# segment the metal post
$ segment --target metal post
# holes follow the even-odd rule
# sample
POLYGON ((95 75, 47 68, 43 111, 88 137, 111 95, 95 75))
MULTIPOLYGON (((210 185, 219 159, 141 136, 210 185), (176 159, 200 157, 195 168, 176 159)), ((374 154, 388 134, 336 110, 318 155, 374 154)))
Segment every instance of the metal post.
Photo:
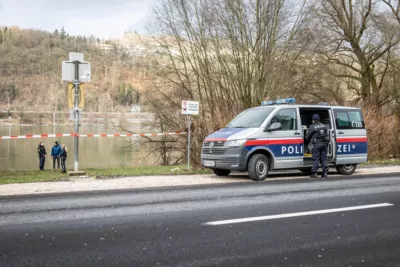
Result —
MULTIPOLYGON (((79 113, 78 109, 79 95, 79 61, 74 61, 75 67, 75 79, 74 83, 75 87, 75 92, 74 113, 74 128, 75 134, 79 133, 79 113)), ((78 164, 79 158, 79 137, 80 136, 76 135, 74 137, 74 171, 78 173, 79 166, 79 162, 78 164)))
POLYGON ((10 114, 10 93, 11 92, 7 91, 7 95, 8 105, 7 114, 10 121, 11 117, 9 114, 10 114))
POLYGON ((190 169, 190 142, 191 132, 191 128, 190 115, 188 115, 188 169, 190 169))

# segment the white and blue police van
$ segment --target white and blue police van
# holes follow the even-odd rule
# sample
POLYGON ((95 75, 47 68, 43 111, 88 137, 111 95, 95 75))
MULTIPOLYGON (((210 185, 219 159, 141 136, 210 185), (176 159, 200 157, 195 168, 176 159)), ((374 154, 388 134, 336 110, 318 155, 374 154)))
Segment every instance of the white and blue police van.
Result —
POLYGON ((311 146, 306 142, 305 138, 308 127, 312 124, 312 115, 317 113, 320 117, 320 121, 326 125, 329 131, 330 140, 327 157, 328 166, 335 167, 340 174, 349 175, 353 174, 359 164, 367 161, 368 141, 363 115, 361 109, 357 108, 341 106, 330 106, 326 103, 315 105, 304 105, 296 104, 295 98, 287 98, 277 100, 263 101, 261 106, 247 109, 240 113, 224 128, 207 136, 203 142, 201 156, 201 166, 212 169, 217 176, 228 176, 232 171, 247 172, 252 179, 258 181, 266 179, 270 170, 298 169, 304 172, 311 172, 312 162, 311 146))

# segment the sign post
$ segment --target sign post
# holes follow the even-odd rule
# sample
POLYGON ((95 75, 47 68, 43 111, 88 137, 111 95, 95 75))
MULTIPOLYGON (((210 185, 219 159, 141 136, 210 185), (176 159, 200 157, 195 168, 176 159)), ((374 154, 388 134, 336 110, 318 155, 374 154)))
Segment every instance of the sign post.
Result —
POLYGON ((186 115, 188 116, 188 156, 187 154, 188 160, 187 158, 188 171, 190 168, 190 154, 191 148, 190 150, 191 145, 190 141, 191 137, 191 126, 190 115, 186 115))
POLYGON ((191 115, 199 115, 199 102, 195 101, 192 101, 182 100, 182 114, 187 115, 188 117, 188 150, 187 154, 188 160, 187 158, 188 169, 190 169, 190 145, 191 145, 190 141, 191 135, 191 115))
MULTIPOLYGON (((79 61, 75 60, 74 62, 75 72, 75 76, 74 83, 75 89, 74 114, 74 130, 76 134, 80 133, 79 132, 79 113, 78 109, 79 97, 79 61)), ((78 173, 79 165, 79 137, 80 136, 76 135, 74 137, 74 171, 78 173)))
POLYGON ((74 113, 74 130, 76 135, 74 137, 74 172, 79 174, 79 120, 81 116, 79 106, 79 94, 83 94, 84 91, 80 92, 80 84, 84 82, 90 82, 90 63, 84 61, 84 57, 83 53, 75 53, 71 52, 69 55, 69 61, 62 61, 62 81, 73 82, 75 88, 74 107, 73 111, 74 113), (81 73, 85 74, 80 76, 81 73))

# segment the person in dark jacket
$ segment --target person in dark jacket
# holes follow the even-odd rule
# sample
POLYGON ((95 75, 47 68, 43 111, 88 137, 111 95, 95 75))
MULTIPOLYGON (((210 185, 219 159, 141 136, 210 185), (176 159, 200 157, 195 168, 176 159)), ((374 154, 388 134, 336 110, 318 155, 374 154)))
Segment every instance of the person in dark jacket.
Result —
POLYGON ((46 150, 44 146, 43 142, 40 142, 39 146, 38 147, 39 162, 39 166, 40 170, 42 170, 43 172, 45 163, 46 150))
POLYGON ((53 160, 53 169, 55 169, 55 164, 57 160, 57 165, 59 170, 60 168, 60 159, 59 155, 61 151, 61 146, 57 143, 59 142, 55 141, 55 145, 52 147, 51 156, 53 160))
POLYGON ((313 124, 311 124, 307 132, 305 139, 313 144, 312 153, 313 164, 310 178, 318 178, 317 173, 320 162, 323 170, 322 178, 327 178, 329 168, 327 165, 327 153, 329 141, 328 129, 324 124, 320 122, 320 118, 318 114, 314 114, 312 117, 313 124))
POLYGON ((59 156, 61 160, 62 172, 65 173, 66 173, 66 166, 65 164, 67 156, 67 149, 65 145, 66 144, 62 144, 62 148, 61 148, 59 156))

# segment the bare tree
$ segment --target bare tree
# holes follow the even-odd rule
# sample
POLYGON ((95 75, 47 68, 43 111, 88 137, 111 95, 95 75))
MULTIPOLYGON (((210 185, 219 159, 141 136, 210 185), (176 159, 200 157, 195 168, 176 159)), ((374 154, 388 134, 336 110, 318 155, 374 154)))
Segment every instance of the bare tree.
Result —
MULTIPOLYGON (((390 82, 389 87, 390 85, 394 89, 392 94, 396 104, 395 109, 400 119, 400 57, 399 59, 400 51, 398 50, 393 54, 397 54, 397 58, 391 62, 391 67, 392 71, 389 76, 390 76, 390 82)), ((383 2, 387 5, 397 21, 400 27, 400 1, 398 0, 383 0, 383 2)))
POLYGON ((394 15, 396 20, 397 20, 400 25, 400 1, 398 0, 382 0, 390 9, 394 15))
MULTIPOLYGON (((165 124, 176 129, 185 125, 185 120, 177 114, 183 99, 199 100, 201 104, 201 116, 193 121, 196 127, 193 148, 194 153, 200 153, 201 141, 207 134, 224 126, 234 116, 243 109, 259 105, 264 94, 273 95, 284 95, 288 91, 290 71, 286 72, 297 59, 297 52, 294 48, 294 38, 303 20, 302 13, 291 12, 294 6, 300 9, 304 6, 303 2, 284 0, 201 0, 197 1, 177 0, 164 0, 155 8, 152 29, 154 39, 163 50, 167 60, 163 62, 156 60, 160 67, 154 70, 153 87, 147 95, 149 103, 153 103, 155 111, 165 124)), ((198 160, 198 154, 193 157, 198 160)))
POLYGON ((324 45, 318 47, 320 54, 330 62, 343 67, 344 72, 337 77, 350 78, 358 82, 360 85, 358 93, 362 101, 366 104, 374 106, 382 106, 391 101, 388 95, 382 95, 385 80, 392 58, 391 50, 398 45, 400 40, 398 28, 381 13, 377 9, 377 2, 372 0, 362 0, 358 1, 346 0, 325 0, 321 1, 316 1, 313 10, 316 18, 314 26, 315 34, 319 43, 324 45))

